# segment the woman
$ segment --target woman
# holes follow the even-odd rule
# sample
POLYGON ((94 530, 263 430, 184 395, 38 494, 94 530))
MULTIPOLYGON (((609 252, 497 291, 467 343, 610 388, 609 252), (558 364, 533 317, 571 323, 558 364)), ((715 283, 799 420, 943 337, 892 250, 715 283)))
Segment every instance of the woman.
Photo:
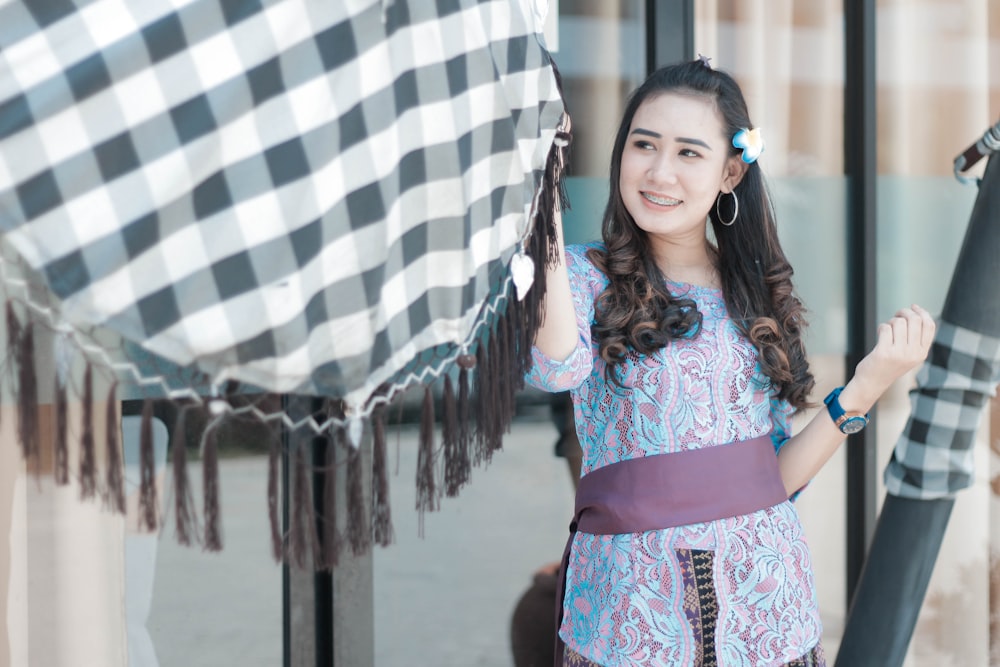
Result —
POLYGON ((809 554, 795 509, 788 500, 812 478, 845 438, 867 424, 866 412, 894 381, 924 360, 934 335, 934 319, 920 307, 905 308, 879 327, 876 347, 857 367, 853 379, 826 399, 827 406, 794 437, 789 433, 790 414, 808 405, 813 384, 803 344, 803 308, 793 291, 791 270, 778 241, 771 202, 756 158, 762 146, 736 82, 703 59, 658 70, 631 96, 617 134, 611 161, 610 196, 603 220, 603 243, 567 247, 561 260, 549 268, 545 321, 536 338, 530 384, 548 391, 570 390, 584 458, 571 539, 565 561, 565 590, 560 627, 565 665, 823 665, 820 622, 809 554))

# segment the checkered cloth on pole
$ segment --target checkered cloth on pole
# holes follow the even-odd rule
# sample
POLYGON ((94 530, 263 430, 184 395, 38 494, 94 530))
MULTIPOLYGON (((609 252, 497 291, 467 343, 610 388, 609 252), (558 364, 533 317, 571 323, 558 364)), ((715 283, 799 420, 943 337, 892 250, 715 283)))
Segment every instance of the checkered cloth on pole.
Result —
POLYGON ((533 0, 59 0, 0 3, 0 230, 60 301, 60 316, 72 325, 106 327, 177 365, 194 365, 218 382, 234 379, 273 391, 345 396, 358 405, 383 383, 401 382, 401 369, 440 372, 442 356, 462 352, 530 229, 532 210, 563 108, 553 68, 540 37, 539 9, 533 0))
POLYGON ((887 491, 898 496, 927 500, 951 496, 972 484, 974 438, 984 406, 1000 381, 1000 340, 941 321, 928 359, 918 373, 917 386, 911 393, 911 415, 899 440, 884 474, 887 491))

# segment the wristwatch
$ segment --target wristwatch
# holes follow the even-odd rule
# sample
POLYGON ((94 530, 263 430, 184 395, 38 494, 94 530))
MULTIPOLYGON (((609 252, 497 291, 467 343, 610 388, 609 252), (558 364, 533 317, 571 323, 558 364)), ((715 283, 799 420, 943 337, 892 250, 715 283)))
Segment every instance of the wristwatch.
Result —
POLYGON ((844 410, 839 401, 839 396, 844 387, 840 387, 833 390, 824 400, 831 418, 842 433, 850 435, 858 432, 865 428, 869 421, 869 415, 856 412, 848 412, 844 410))

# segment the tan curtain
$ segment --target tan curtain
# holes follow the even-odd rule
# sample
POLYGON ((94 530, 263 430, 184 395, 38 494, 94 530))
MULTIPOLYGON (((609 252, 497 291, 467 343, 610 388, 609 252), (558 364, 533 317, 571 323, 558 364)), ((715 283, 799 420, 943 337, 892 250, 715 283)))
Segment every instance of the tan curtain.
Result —
POLYGON ((767 155, 765 170, 769 176, 838 175, 843 172, 843 42, 841 1, 837 0, 798 2, 791 0, 702 0, 696 4, 696 50, 712 59, 711 64, 734 75, 744 90, 754 123, 764 129, 767 155))

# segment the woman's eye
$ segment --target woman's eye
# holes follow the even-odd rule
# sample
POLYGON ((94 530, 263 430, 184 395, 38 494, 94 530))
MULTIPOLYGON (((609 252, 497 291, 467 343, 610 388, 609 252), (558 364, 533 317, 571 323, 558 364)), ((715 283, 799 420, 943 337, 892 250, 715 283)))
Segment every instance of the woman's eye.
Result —
POLYGON ((698 157, 701 155, 694 150, 687 148, 685 148, 680 150, 680 155, 686 157, 698 157))
POLYGON ((651 150, 654 148, 651 142, 643 140, 640 140, 635 142, 634 146, 641 150, 651 150))

